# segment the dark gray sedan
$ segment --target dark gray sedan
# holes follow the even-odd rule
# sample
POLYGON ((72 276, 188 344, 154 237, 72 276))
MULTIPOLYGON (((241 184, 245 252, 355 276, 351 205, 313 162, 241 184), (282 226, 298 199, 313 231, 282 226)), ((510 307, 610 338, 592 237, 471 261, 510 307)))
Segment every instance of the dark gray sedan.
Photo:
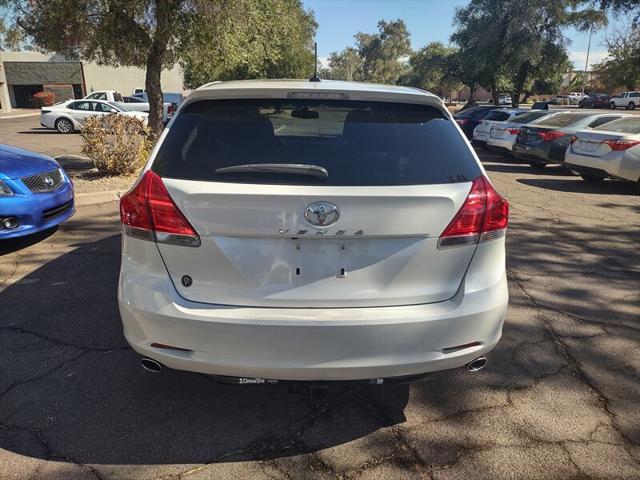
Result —
POLYGON ((525 161, 535 168, 541 168, 549 164, 563 164, 565 153, 573 134, 580 130, 593 128, 624 116, 624 114, 605 113, 593 114, 577 112, 564 112, 547 117, 539 122, 533 122, 520 128, 520 132, 517 137, 512 150, 515 157, 525 161))

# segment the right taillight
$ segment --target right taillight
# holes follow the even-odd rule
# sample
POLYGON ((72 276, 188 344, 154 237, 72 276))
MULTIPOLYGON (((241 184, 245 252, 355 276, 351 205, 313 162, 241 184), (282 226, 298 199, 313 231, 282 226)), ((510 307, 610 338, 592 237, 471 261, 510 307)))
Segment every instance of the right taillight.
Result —
POLYGON ((622 151, 628 149, 637 145, 640 145, 640 141, 636 140, 626 140, 619 139, 615 140, 605 140, 601 142, 610 147, 613 151, 622 151))
POLYGON ((491 184, 483 175, 475 179, 472 183, 471 189, 462 206, 440 236, 438 243, 438 248, 461 245, 474 244, 504 236, 508 223, 508 201, 497 193, 491 184))
POLYGON ((508 133, 514 135, 518 135, 520 132, 520 128, 507 128, 508 133))
POLYGON ((457 119, 455 120, 457 124, 462 126, 467 124, 469 121, 469 120, 465 118, 460 118, 462 119, 457 119))
POLYGON ((170 244, 194 247, 200 246, 200 239, 197 233, 175 204, 169 194, 160 177, 152 171, 147 171, 133 189, 125 194, 120 201, 120 214, 125 234, 136 238, 170 244))

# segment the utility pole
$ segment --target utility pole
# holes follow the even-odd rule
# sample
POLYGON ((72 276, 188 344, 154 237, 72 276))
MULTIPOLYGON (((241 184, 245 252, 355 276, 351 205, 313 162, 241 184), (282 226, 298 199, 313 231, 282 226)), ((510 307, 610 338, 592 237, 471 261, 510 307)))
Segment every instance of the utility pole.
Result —
POLYGON ((592 27, 590 27, 589 32, 588 46, 587 51, 585 64, 585 68, 582 85, 582 94, 584 95, 585 88, 588 74, 588 71, 590 48, 592 32, 592 27))

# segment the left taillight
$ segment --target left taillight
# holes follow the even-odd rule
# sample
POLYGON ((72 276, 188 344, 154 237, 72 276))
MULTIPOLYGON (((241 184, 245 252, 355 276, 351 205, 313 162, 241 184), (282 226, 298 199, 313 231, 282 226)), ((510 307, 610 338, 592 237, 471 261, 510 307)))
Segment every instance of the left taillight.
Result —
POLYGON ((537 134, 541 137, 543 141, 548 142, 553 141, 565 135, 565 133, 561 131, 549 131, 545 132, 540 132, 537 134))
POLYGON ((198 247, 201 242, 198 234, 178 208, 170 196, 161 178, 155 173, 147 170, 133 189, 125 194, 120 201, 120 214, 125 234, 136 238, 170 244, 193 247, 198 247))

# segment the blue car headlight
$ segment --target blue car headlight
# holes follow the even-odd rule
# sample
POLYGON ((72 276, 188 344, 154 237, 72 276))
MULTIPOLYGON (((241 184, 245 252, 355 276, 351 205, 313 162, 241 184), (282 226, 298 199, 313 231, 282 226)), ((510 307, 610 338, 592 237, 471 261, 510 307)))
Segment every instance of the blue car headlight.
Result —
POLYGON ((0 181, 0 197, 5 196, 11 196, 14 194, 13 192, 6 183, 1 180, 0 181))

